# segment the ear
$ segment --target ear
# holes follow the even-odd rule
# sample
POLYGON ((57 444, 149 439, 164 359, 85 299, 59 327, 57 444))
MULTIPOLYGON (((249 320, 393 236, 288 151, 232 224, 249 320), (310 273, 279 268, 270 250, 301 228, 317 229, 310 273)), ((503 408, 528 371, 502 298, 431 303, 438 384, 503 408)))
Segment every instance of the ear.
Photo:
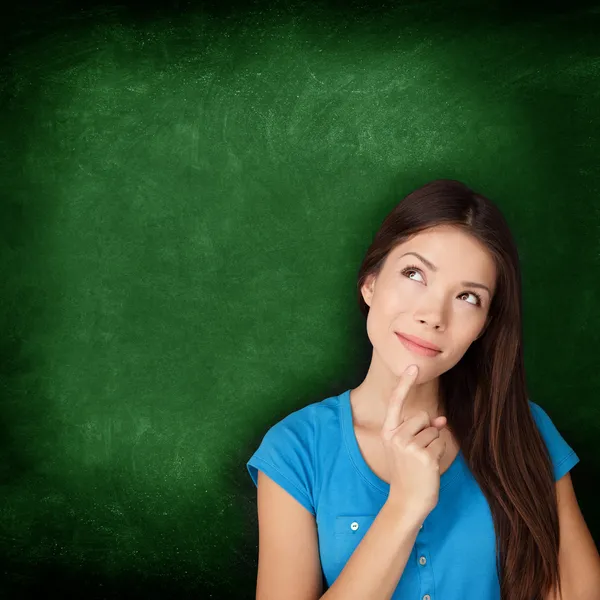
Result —
POLYGON ((361 288, 361 293, 366 305, 370 307, 372 299, 374 292, 375 280, 376 278, 374 274, 370 274, 366 279, 361 288))

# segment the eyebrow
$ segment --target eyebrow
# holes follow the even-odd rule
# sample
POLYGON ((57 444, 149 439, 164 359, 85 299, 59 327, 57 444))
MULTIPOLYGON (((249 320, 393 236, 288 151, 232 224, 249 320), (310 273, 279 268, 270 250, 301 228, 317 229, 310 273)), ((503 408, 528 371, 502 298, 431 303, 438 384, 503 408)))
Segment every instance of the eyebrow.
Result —
MULTIPOLYGON (((421 255, 415 252, 407 252, 398 258, 401 258, 407 255, 413 255, 420 259, 428 268, 437 273, 438 268, 432 263, 421 255)), ((485 289, 491 297, 492 295, 491 290, 485 285, 477 282, 467 281, 462 281, 461 285, 478 288, 485 289)))

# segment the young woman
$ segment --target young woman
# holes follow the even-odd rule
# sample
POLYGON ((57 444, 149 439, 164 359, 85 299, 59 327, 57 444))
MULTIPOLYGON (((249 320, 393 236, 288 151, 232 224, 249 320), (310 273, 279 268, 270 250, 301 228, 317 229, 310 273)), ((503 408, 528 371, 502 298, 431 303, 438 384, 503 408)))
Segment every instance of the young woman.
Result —
POLYGON ((500 210, 489 200, 456 180, 437 180, 409 194, 385 220, 368 250, 358 275, 358 301, 373 349, 370 367, 360 386, 293 412, 270 428, 246 466, 258 488, 259 560, 256 596, 258 600, 385 600, 497 600, 579 600, 600 598, 600 558, 576 501, 569 471, 579 460, 541 406, 529 400, 523 360, 521 278, 518 254, 511 232, 500 210), (415 364, 417 374, 407 372, 415 364))

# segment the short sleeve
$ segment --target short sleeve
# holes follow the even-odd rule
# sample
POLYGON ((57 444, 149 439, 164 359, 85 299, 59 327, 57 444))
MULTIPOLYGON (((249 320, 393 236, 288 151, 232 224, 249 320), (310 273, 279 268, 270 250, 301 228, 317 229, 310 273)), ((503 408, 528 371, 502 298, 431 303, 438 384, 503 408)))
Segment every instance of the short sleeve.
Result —
POLYGON ((314 421, 309 406, 292 413, 271 427, 264 436, 261 443, 246 465, 254 484, 258 486, 258 470, 262 471, 285 490, 312 514, 316 514, 313 495, 314 473, 314 421))
POLYGON ((552 462, 554 471, 554 475, 556 482, 560 479, 578 463, 580 459, 575 452, 562 436, 546 412, 537 404, 529 400, 530 409, 543 439, 548 449, 552 462))

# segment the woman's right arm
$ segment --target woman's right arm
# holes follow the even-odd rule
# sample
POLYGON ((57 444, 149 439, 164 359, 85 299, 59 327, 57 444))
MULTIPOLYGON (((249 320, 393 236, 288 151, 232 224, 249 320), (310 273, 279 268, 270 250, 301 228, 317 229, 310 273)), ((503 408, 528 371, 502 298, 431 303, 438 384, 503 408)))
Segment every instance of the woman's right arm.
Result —
POLYGON ((390 600, 402 575, 422 523, 422 516, 413 515, 390 503, 386 502, 361 540, 343 569, 332 585, 321 598, 325 600, 346 600, 350 598, 360 598, 366 600, 390 600))

